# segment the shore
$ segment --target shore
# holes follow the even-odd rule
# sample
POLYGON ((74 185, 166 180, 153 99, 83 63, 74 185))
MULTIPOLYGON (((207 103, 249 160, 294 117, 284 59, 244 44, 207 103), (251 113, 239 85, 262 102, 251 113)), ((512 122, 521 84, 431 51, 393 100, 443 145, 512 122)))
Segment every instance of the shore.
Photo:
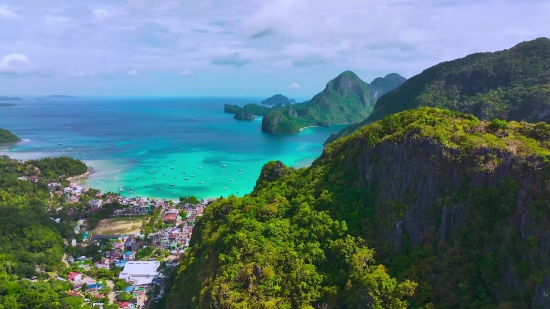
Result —
POLYGON ((95 172, 94 171, 93 169, 88 169, 88 171, 83 174, 67 178, 68 181, 73 181, 79 179, 86 178, 95 172))

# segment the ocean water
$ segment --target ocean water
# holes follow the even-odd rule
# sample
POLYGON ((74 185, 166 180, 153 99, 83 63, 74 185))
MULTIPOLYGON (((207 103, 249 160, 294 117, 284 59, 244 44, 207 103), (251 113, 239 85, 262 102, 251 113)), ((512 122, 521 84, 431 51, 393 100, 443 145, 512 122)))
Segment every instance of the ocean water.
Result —
POLYGON ((13 145, 0 147, 0 154, 24 160, 44 157, 67 156, 81 159, 96 171, 86 179, 77 181, 82 185, 108 191, 117 191, 122 186, 124 196, 140 196, 160 198, 176 198, 180 196, 193 195, 202 198, 236 195, 241 196, 251 192, 264 164, 271 160, 280 160, 289 166, 300 167, 307 166, 322 153, 323 143, 330 134, 340 130, 345 126, 335 126, 331 128, 306 128, 299 135, 286 136, 272 135, 261 132, 261 118, 254 121, 237 121, 230 115, 223 112, 223 104, 234 104, 241 105, 260 100, 248 98, 81 98, 69 100, 49 100, 45 101, 27 100, 19 102, 20 106, 0 108, 0 128, 8 129, 26 141, 13 145))

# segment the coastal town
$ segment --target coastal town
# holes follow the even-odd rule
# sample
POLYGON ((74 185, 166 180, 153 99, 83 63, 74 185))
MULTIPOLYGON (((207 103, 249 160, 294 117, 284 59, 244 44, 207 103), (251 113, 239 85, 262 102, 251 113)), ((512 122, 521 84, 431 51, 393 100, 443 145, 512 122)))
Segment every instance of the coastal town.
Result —
MULTIPOLYGON (((74 183, 64 187, 58 183, 48 183, 52 198, 66 205, 68 216, 74 219, 73 238, 66 240, 67 248, 64 261, 68 267, 55 279, 66 281, 71 284, 70 295, 83 298, 83 305, 104 309, 107 305, 122 308, 151 308, 165 296, 166 280, 174 271, 189 245, 195 223, 212 200, 199 200, 193 197, 182 197, 177 200, 155 199, 139 197, 122 197, 118 194, 109 192, 103 194, 97 190, 84 188, 74 183)), ((61 218, 50 218, 59 223, 61 218)), ((24 179, 19 180, 35 181, 35 179, 24 179)))

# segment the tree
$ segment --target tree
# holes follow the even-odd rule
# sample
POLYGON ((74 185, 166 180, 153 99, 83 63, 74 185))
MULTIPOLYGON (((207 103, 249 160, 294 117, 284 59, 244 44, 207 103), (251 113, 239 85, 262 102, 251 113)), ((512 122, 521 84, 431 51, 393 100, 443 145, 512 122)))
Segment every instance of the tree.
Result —
POLYGON ((122 301, 130 301, 132 299, 132 295, 126 292, 122 292, 117 295, 117 300, 122 301))

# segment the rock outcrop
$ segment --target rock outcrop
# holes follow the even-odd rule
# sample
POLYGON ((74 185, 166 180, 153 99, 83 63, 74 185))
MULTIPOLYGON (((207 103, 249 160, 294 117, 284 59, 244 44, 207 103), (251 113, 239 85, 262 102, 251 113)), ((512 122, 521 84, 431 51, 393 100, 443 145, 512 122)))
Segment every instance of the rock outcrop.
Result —
POLYGON ((246 120, 251 121, 255 120, 255 118, 253 114, 245 112, 237 112, 234 117, 234 119, 239 120, 246 120))

